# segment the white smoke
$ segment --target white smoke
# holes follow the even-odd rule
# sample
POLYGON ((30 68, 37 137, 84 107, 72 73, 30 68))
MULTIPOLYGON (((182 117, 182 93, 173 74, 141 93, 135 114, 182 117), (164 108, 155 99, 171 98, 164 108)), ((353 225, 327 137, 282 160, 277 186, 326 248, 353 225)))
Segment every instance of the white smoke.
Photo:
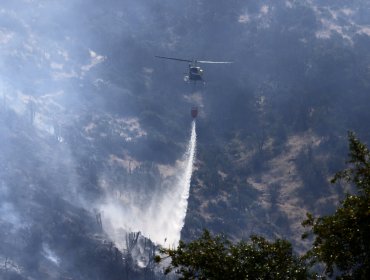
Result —
POLYGON ((124 231, 139 231, 154 242, 167 247, 177 246, 179 241, 187 210, 191 179, 196 152, 196 124, 193 120, 190 140, 182 161, 178 162, 175 167, 175 174, 177 175, 172 178, 171 183, 160 189, 162 193, 155 192, 151 199, 150 203, 145 208, 135 203, 139 199, 136 194, 126 194, 126 200, 118 199, 110 195, 106 201, 100 208, 103 215, 103 228, 117 244, 117 246, 124 248, 124 231), (131 195, 136 199, 130 199, 131 195))

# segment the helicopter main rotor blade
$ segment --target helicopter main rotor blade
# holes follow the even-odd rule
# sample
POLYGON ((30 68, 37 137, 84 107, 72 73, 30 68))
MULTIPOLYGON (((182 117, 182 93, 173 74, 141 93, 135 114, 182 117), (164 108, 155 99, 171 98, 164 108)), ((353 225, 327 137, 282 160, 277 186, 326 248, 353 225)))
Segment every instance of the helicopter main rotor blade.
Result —
POLYGON ((198 60, 195 62, 200 63, 215 64, 230 64, 234 62, 229 61, 204 61, 198 60))
POLYGON ((189 62, 193 62, 192 60, 182 59, 169 57, 159 56, 155 56, 155 57, 163 59, 175 60, 178 61, 189 62))

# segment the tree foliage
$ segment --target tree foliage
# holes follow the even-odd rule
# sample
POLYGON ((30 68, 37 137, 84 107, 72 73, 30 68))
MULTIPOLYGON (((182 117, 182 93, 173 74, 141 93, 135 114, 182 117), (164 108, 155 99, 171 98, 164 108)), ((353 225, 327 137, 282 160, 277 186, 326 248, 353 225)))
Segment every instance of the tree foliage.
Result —
POLYGON ((355 185, 357 189, 357 194, 347 194, 344 200, 340 202, 339 206, 334 214, 315 219, 311 214, 307 214, 307 219, 301 224, 312 229, 302 237, 314 235, 313 248, 307 253, 307 257, 313 263, 324 263, 326 267, 324 273, 330 277, 336 275, 338 279, 366 279, 370 272, 370 152, 368 148, 356 138, 353 133, 349 133, 349 147, 350 151, 349 155, 348 168, 337 173, 333 178, 332 183, 342 180, 355 185))
MULTIPOLYGON (((175 269, 176 273, 181 275, 181 279, 209 279, 211 280, 224 279, 305 279, 309 278, 308 268, 304 262, 298 257, 294 255, 291 244, 287 241, 279 239, 273 242, 271 242, 260 236, 251 236, 250 242, 241 241, 234 244, 222 236, 212 236, 208 231, 204 231, 202 236, 198 239, 188 243, 181 242, 176 250, 168 249, 162 250, 162 253, 171 257, 171 264, 166 270, 166 274, 175 269)), ((159 256, 156 261, 160 261, 159 256)))

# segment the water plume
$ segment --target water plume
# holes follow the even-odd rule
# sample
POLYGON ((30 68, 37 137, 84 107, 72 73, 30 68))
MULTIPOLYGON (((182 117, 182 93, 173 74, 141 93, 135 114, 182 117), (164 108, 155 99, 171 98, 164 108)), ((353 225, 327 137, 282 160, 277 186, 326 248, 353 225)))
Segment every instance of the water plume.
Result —
POLYGON ((107 199, 100 209, 103 214, 103 228, 116 243, 118 247, 125 248, 124 239, 124 232, 133 231, 139 231, 145 236, 150 238, 153 242, 168 247, 177 246, 181 236, 181 231, 184 225, 187 210, 193 167, 196 155, 196 123, 194 119, 191 128, 191 134, 187 149, 181 161, 177 162, 173 176, 172 176, 161 182, 161 186, 147 186, 150 188, 157 188, 150 196, 150 200, 143 203, 144 197, 143 193, 135 193, 135 186, 132 186, 124 193, 122 198, 118 199, 113 194, 109 194, 107 199))
POLYGON ((177 245, 180 238, 181 231, 184 225, 187 209, 190 190, 193 167, 194 162, 196 154, 196 124, 195 119, 192 123, 191 135, 186 154, 185 155, 185 159, 183 169, 178 179, 178 184, 175 189, 173 195, 172 200, 166 202, 162 204, 163 207, 167 207, 168 215, 168 221, 173 221, 168 225, 166 220, 162 220, 162 225, 167 231, 167 238, 169 245, 177 245))

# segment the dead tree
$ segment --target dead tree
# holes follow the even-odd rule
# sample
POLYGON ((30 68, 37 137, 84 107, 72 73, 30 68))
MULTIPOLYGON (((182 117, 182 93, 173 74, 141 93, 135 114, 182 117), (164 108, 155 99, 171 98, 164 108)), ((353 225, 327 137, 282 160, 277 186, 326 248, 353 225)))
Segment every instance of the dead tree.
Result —
POLYGON ((136 246, 139 236, 140 236, 140 232, 131 232, 127 234, 126 235, 126 246, 128 253, 130 253, 131 255, 132 249, 136 246))
POLYGON ((36 106, 34 101, 32 100, 30 100, 28 104, 30 116, 30 120, 31 124, 33 124, 35 119, 36 113, 36 106))
POLYGON ((130 272, 130 268, 133 264, 132 254, 132 250, 134 249, 137 244, 139 236, 140 236, 140 232, 129 232, 131 233, 126 233, 126 252, 125 257, 126 275, 126 279, 130 279, 129 277, 130 272))
POLYGON ((103 230, 102 220, 101 218, 101 214, 102 213, 98 212, 96 214, 96 219, 98 226, 100 230, 103 230))

